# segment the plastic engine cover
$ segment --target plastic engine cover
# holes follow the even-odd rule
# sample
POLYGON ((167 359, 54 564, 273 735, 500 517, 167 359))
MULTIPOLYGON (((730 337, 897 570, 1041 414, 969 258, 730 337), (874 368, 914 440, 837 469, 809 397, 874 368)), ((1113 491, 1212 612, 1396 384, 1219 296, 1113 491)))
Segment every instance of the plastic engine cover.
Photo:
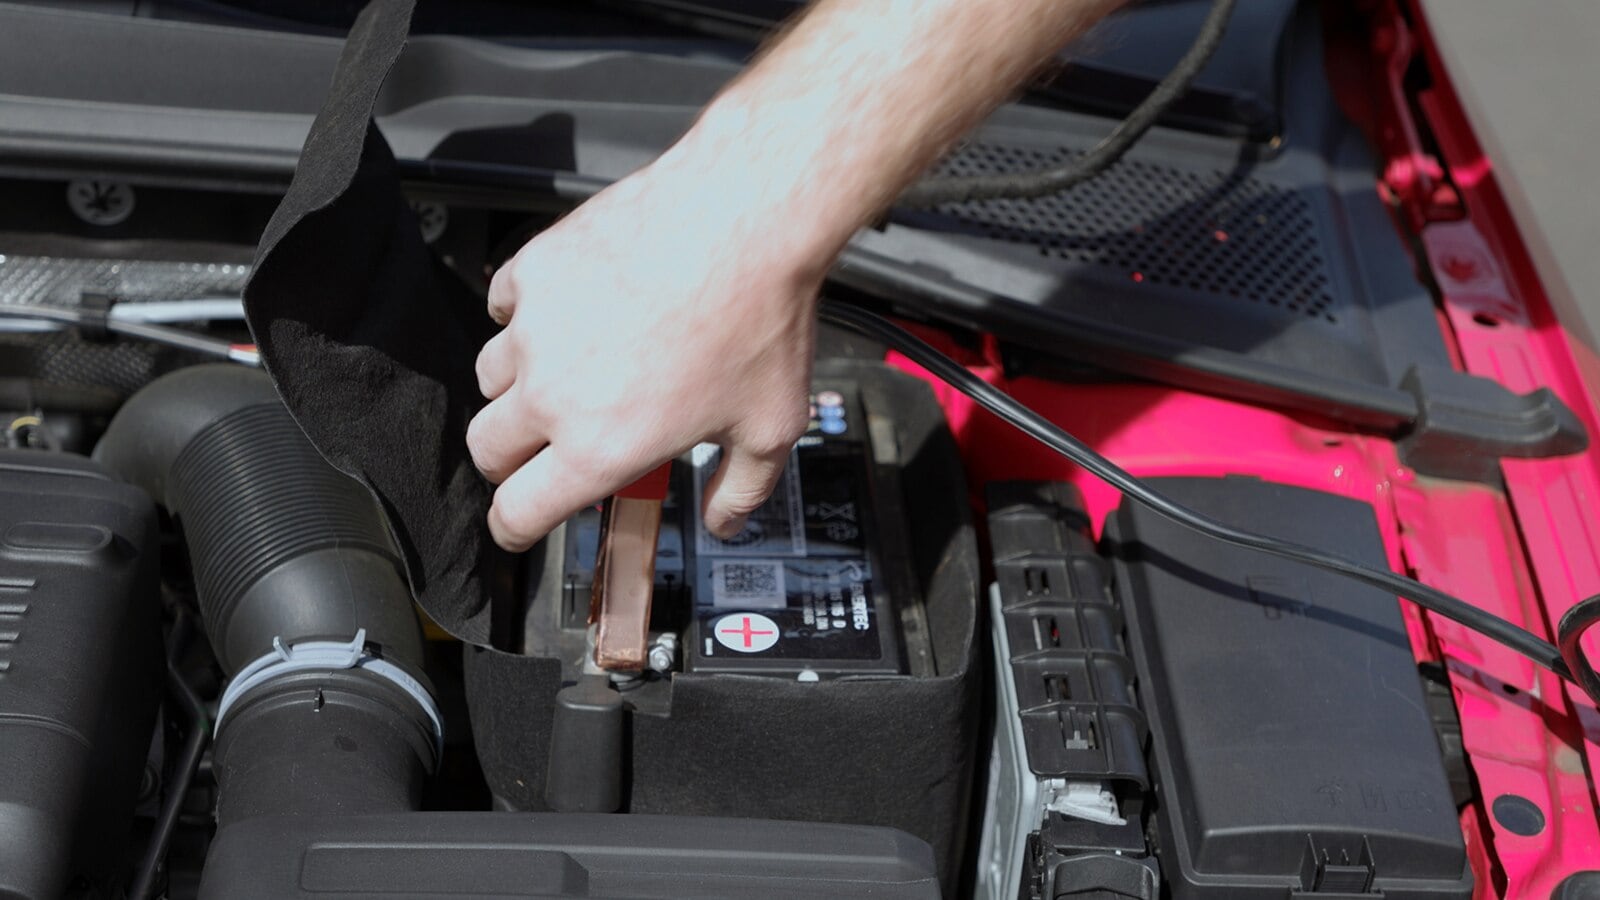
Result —
POLYGON ((0 773, 0 897, 59 900, 71 878, 106 879, 120 866, 163 683, 154 505, 143 492, 113 480, 85 458, 32 451, 0 451, 0 773))
MULTIPOLYGON (((1268 898, 1379 895, 1391 898, 1466 898, 1473 884, 1434 729, 1427 715, 1417 668, 1395 596, 1331 574, 1205 538, 1135 504, 1125 503, 1106 526, 1146 711, 1150 719, 1158 795, 1159 857, 1174 898, 1268 898)), ((1330 494, 1233 477, 1222 479, 1154 479, 1151 484, 1172 499, 1233 525, 1313 546, 1381 568, 1388 565, 1374 513, 1366 504, 1330 494)))
POLYGON ((217 835, 200 890, 201 900, 375 900, 392 896, 482 898, 623 898, 641 900, 692 897, 713 900, 740 898, 875 898, 879 900, 937 900, 940 894, 932 850, 923 842, 898 830, 822 823, 629 815, 431 812, 390 815, 254 818, 224 828, 217 835))

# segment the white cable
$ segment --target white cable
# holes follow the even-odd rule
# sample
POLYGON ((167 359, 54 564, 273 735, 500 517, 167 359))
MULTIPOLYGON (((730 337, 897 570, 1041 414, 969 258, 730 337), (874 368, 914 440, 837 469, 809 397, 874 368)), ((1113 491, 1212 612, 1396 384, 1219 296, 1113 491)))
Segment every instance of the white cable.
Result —
POLYGON ((155 324, 217 320, 244 320, 244 310, 242 300, 236 298, 206 297, 172 301, 125 302, 113 305, 108 313, 111 320, 155 324))
MULTIPOLYGON (((245 318, 242 299, 222 297, 201 297, 192 299, 169 301, 127 302, 114 304, 107 314, 110 321, 143 324, 165 324, 207 321, 241 321, 245 318)), ((67 326, 57 322, 40 319, 17 318, 9 317, 0 318, 0 332, 17 333, 37 333, 55 331, 67 326)), ((18 306, 17 314, 26 316, 28 310, 18 306)), ((61 307, 38 307, 40 311, 56 309, 61 307)))

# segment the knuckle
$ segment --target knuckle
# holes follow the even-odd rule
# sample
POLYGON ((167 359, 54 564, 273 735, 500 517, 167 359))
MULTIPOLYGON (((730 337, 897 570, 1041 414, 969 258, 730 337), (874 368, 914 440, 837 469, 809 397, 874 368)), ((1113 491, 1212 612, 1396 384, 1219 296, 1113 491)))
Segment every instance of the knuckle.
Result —
POLYGON ((505 261, 495 272, 491 279, 491 288, 496 292, 508 296, 512 296, 519 292, 520 286, 517 270, 521 255, 519 254, 505 261))
POLYGON ((516 542, 528 542, 537 537, 537 521, 536 512, 529 505, 507 501, 497 496, 492 506, 492 511, 500 526, 500 530, 505 537, 516 542))
POLYGON ((481 459, 487 449, 483 430, 488 427, 482 414, 479 414, 469 421, 466 431, 466 443, 470 454, 481 467, 481 459))
POLYGON ((487 394, 494 379, 493 379, 488 358, 488 352, 483 352, 477 358, 475 364, 475 373, 480 394, 487 394))
POLYGON ((776 420, 761 427, 753 429, 747 439, 741 442, 751 452, 765 458, 780 457, 786 455, 805 432, 808 421, 803 413, 798 419, 792 416, 776 420))
POLYGON ((487 299, 487 307, 492 317, 503 322, 510 314, 517 304, 521 288, 516 272, 515 258, 497 270, 491 279, 487 299))
POLYGON ((495 427, 494 423, 480 414, 468 423, 466 437, 466 444, 473 463, 484 476, 495 482, 501 481, 506 473, 502 471, 503 454, 502 437, 495 427))
POLYGON ((715 505, 719 510, 732 517, 744 517, 753 513, 764 504, 770 494, 770 488, 764 484, 727 485, 716 496, 715 505))
POLYGON ((636 442, 623 435, 613 434, 608 438, 595 434, 582 434, 568 437, 566 445, 571 452, 571 468, 576 476, 597 484, 614 480, 627 470, 633 461, 629 448, 636 446, 636 442))

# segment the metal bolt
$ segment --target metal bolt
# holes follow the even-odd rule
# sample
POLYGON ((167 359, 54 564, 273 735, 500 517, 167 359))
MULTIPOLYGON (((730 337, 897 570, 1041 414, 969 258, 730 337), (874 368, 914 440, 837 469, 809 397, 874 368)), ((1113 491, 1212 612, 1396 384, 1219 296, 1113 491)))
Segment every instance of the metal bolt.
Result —
POLYGON ((421 233, 425 243, 433 244, 443 235, 448 225, 448 208, 442 204, 428 201, 411 201, 411 206, 416 216, 421 233))
POLYGON ((664 674, 672 670, 676 661, 678 642, 676 635, 670 632, 659 635, 649 651, 648 660, 649 667, 654 671, 664 674))
POLYGON ((124 222, 132 214, 135 203, 134 189, 127 183, 91 180, 77 180, 69 183, 67 190, 67 199, 69 207, 78 218, 89 224, 99 226, 112 226, 124 222))

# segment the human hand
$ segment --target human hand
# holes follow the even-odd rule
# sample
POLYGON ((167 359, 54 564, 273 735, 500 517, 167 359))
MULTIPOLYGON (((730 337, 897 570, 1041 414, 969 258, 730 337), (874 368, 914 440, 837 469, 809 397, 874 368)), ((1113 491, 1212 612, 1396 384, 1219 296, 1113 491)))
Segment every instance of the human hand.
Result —
POLYGON ((730 537, 769 495, 806 424, 817 289, 836 248, 812 239, 761 199, 716 192, 727 179, 666 158, 614 185, 535 238, 495 274, 489 293, 489 313, 506 328, 484 347, 476 363, 480 389, 491 401, 470 424, 466 442, 477 466, 497 487, 488 520, 495 542, 510 550, 526 549, 567 518, 703 441, 723 446, 722 464, 708 485, 703 514, 712 533, 730 537))

